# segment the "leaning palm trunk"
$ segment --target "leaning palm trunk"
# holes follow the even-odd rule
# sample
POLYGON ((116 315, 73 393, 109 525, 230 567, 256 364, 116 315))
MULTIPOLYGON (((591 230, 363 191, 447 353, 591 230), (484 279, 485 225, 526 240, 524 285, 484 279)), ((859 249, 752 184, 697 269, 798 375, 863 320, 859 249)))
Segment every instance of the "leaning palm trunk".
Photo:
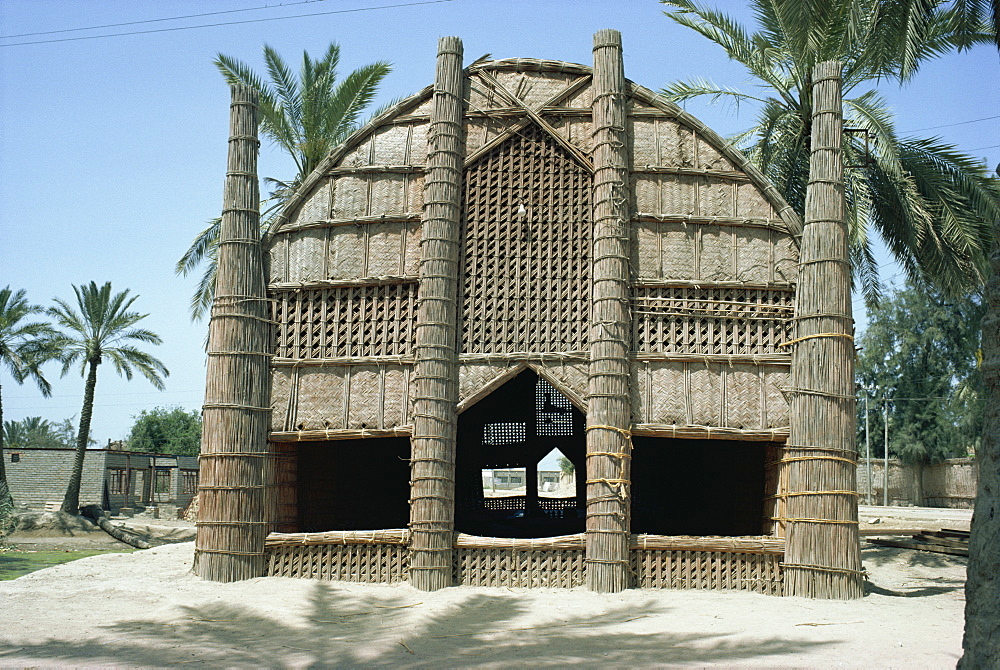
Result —
POLYGON ((111 523, 107 515, 106 511, 97 505, 86 505, 80 509, 82 515, 92 520, 103 530, 116 539, 135 548, 142 549, 150 549, 153 545, 127 530, 111 523))
POLYGON ((85 391, 77 439, 76 452, 73 467, 64 500, 60 508, 62 512, 75 515, 79 513, 79 498, 81 486, 83 465, 88 444, 96 384, 97 368, 100 363, 100 359, 93 359, 88 362, 89 368, 88 374, 85 384, 85 391))
POLYGON ((995 227, 995 240, 991 262, 992 272, 985 291, 987 310, 982 327, 983 372, 987 393, 981 445, 977 457, 979 464, 979 482, 971 529, 966 590, 964 653, 958 668, 1000 668, 1000 550, 1000 222, 995 227))

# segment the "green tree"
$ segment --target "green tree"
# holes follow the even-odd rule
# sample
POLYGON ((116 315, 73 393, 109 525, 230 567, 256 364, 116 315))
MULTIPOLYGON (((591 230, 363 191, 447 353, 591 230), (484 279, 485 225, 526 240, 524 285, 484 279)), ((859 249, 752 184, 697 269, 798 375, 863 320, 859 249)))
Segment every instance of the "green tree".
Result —
MULTIPOLYGON (((868 327, 858 340, 859 352, 856 371, 858 383, 864 390, 878 388, 872 397, 889 399, 889 453, 910 464, 923 465, 966 454, 969 448, 978 446, 982 425, 985 391, 980 365, 980 322, 986 308, 979 296, 946 299, 941 292, 925 285, 909 283, 889 295, 870 311, 868 327)), ((884 454, 884 425, 880 402, 869 412, 872 452, 876 455, 884 454)), ((859 403, 859 444, 864 438, 864 405, 859 403)))
POLYGON ((570 475, 575 471, 575 467, 573 463, 567 458, 565 456, 561 456, 558 461, 558 463, 560 470, 563 474, 570 475))
POLYGON ((666 15, 718 44, 758 82, 760 93, 751 95, 701 79, 673 83, 662 92, 675 103, 702 96, 757 106, 757 124, 732 139, 801 216, 804 212, 811 132, 811 73, 817 61, 842 61, 845 125, 864 132, 843 134, 844 163, 853 167, 845 171, 845 194, 851 233, 851 265, 870 305, 878 300, 879 284, 872 243, 876 231, 910 278, 922 277, 961 295, 982 285, 985 276, 992 221, 1000 215, 1000 202, 995 179, 989 177, 983 164, 935 138, 906 138, 896 134, 892 112, 873 85, 884 79, 906 80, 925 61, 952 49, 993 40, 993 32, 984 24, 974 28, 960 21, 958 11, 933 0, 750 0, 760 30, 751 32, 723 13, 702 7, 691 0, 660 0, 675 8, 666 15))
MULTIPOLYGON (((50 352, 46 344, 52 333, 52 327, 45 322, 28 320, 31 316, 45 311, 39 306, 28 303, 25 290, 12 291, 8 285, 0 290, 0 369, 6 369, 17 384, 21 384, 28 378, 35 382, 43 396, 48 397, 51 393, 51 387, 38 368, 50 352)), ((0 430, 0 520, 14 507, 6 477, 4 462, 4 430, 0 430)), ((2 398, 0 393, 0 426, 4 426, 2 398)))
POLYGON ((3 427, 4 439, 6 448, 59 448, 67 446, 61 438, 57 428, 48 421, 38 417, 28 417, 19 421, 5 421, 3 427))
MULTIPOLYGON (((354 70, 342 81, 338 81, 337 69, 340 61, 340 47, 331 42, 322 58, 315 60, 304 51, 299 73, 295 76, 285 61, 272 47, 265 45, 263 51, 269 81, 264 81, 246 64, 229 56, 218 54, 215 63, 229 84, 240 83, 253 89, 259 94, 261 132, 285 150, 294 159, 297 171, 292 180, 264 179, 274 187, 262 217, 262 228, 266 228, 271 215, 276 214, 294 193, 302 182, 332 150, 358 128, 361 114, 374 98, 380 84, 392 68, 387 62, 379 61, 354 70)), ((199 319, 210 306, 214 295, 217 243, 221 218, 215 218, 196 238, 176 265, 177 273, 186 276, 204 264, 205 268, 191 301, 192 318, 199 319)))
POLYGON ((136 416, 127 441, 129 450, 161 454, 169 454, 195 456, 199 454, 202 428, 201 418, 198 412, 186 410, 180 407, 168 408, 157 407, 149 411, 143 410, 136 416))
POLYGON ((76 456, 61 511, 76 514, 79 508, 79 496, 84 458, 89 439, 98 368, 107 357, 117 372, 130 380, 136 370, 161 391, 164 387, 163 378, 170 374, 162 362, 136 347, 134 343, 161 344, 161 338, 150 330, 135 326, 148 315, 128 310, 138 296, 129 297, 129 290, 113 293, 110 281, 99 288, 94 281, 80 287, 72 286, 76 296, 76 306, 55 298, 56 305, 47 311, 61 330, 53 343, 63 364, 61 374, 65 375, 74 365, 79 364, 81 373, 85 378, 84 396, 77 435, 76 456))

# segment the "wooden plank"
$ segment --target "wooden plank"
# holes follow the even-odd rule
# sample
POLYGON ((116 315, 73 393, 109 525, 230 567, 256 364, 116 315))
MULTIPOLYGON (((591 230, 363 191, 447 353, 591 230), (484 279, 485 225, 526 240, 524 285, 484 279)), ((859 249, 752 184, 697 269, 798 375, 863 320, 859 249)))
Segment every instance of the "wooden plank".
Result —
POLYGON ((968 549, 962 549, 921 543, 914 540, 893 540, 872 538, 868 540, 870 543, 882 546, 904 548, 953 555, 968 557, 969 553, 968 549))

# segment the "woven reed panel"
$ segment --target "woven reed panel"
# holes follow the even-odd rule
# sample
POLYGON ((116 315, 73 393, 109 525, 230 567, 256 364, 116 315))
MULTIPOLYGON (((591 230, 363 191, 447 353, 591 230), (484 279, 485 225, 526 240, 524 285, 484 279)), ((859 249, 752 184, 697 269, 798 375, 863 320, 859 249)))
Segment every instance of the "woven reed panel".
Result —
POLYGON ((736 185, 736 211, 739 217, 754 218, 773 218, 774 214, 773 210, 770 204, 760 191, 753 183, 741 182, 736 185))
POLYGON ((509 362, 490 362, 488 363, 465 363, 460 365, 459 372, 459 402, 465 401, 485 387, 490 385, 508 372, 512 366, 509 362))
POLYGON ((791 385, 790 370, 776 367, 769 367, 764 370, 765 427, 780 427, 789 425, 790 408, 789 401, 784 392, 791 385))
POLYGON ((328 232, 324 229, 307 229, 287 234, 287 255, 286 276, 288 281, 307 281, 322 278, 324 274, 325 263, 324 256, 327 245, 327 238, 328 232))
POLYGON ((637 392, 634 397, 633 420, 637 423, 672 425, 703 425, 750 430, 785 429, 789 424, 788 402, 780 390, 788 385, 788 369, 782 366, 745 363, 719 363, 663 361, 642 361, 633 365, 633 387, 637 392))
POLYGON ((414 173, 371 172, 359 174, 343 174, 333 177, 333 193, 329 213, 329 218, 346 219, 369 216, 398 216, 407 212, 418 211, 422 200, 422 177, 414 173), (417 206, 416 210, 411 208, 417 206))
POLYGON ((456 584, 471 586, 510 587, 561 587, 566 588, 583 585, 584 581, 584 550, 521 550, 490 548, 486 549, 456 548, 453 553, 454 578, 456 584))
POLYGON ((290 429, 287 423, 289 419, 288 413, 292 383, 293 372, 291 368, 276 368, 272 367, 271 372, 271 431, 281 431, 290 429))
POLYGON ((303 368, 298 371, 298 383, 295 391, 295 404, 293 409, 292 430, 316 430, 330 428, 345 428, 345 390, 348 367, 335 368, 303 368))
POLYGON ((289 228, 295 228, 303 224, 326 220, 329 214, 330 202, 330 183, 328 179, 323 179, 306 197, 301 206, 284 227, 289 228))
MULTIPOLYGON (((565 73, 528 71, 521 72, 495 71, 491 73, 499 83, 521 100, 530 108, 538 108, 566 87, 579 76, 565 73)), ((506 102, 492 91, 492 87, 477 75, 473 74, 469 79, 468 106, 469 111, 486 111, 492 108, 508 106, 506 102)))
POLYGON ((736 171, 740 169, 737 166, 696 132, 695 135, 695 141, 697 149, 697 165, 699 168, 729 171, 736 171))
POLYGON ((298 382, 293 391, 292 421, 287 422, 285 430, 362 429, 387 429, 406 424, 408 420, 409 366, 388 365, 355 365, 297 369, 298 382))
POLYGON ((634 287, 635 341, 634 349, 641 352, 654 352, 741 355, 756 354, 785 353, 778 345, 791 339, 791 322, 794 294, 789 290, 638 286, 634 287))
POLYGON ((593 90, 591 86, 586 86, 579 91, 566 98, 562 104, 563 106, 571 108, 591 110, 593 103, 593 90))
POLYGON ((296 532, 298 517, 297 487, 297 445, 277 443, 268 443, 268 457, 264 459, 264 480, 266 488, 267 511, 268 532, 296 532))
MULTIPOLYGON (((628 120, 629 134, 633 142, 633 165, 638 166, 654 165, 682 167, 696 167, 696 143, 694 131, 672 120, 666 119, 650 119, 630 117, 628 120)), ((639 211, 658 211, 648 209, 639 211)))
POLYGON ((417 283, 402 283, 272 292, 273 320, 277 322, 274 351, 277 357, 300 360, 342 357, 409 355, 412 351, 415 319, 417 283))
MULTIPOLYGON (((418 227, 416 223, 392 222, 380 224, 368 224, 367 229, 367 240, 365 276, 374 277, 392 275, 400 276, 406 274, 407 263, 406 254, 409 246, 406 238, 410 232, 418 227)), ((410 266, 415 267, 418 259, 411 259, 410 266)))
POLYGON ((421 228, 418 220, 405 222, 395 221, 376 222, 292 231, 278 236, 270 245, 270 279, 271 283, 325 280, 349 280, 369 277, 409 275, 416 276, 419 270, 421 228))
POLYGON ((587 341, 586 321, 589 313, 590 198, 590 175, 538 128, 531 125, 469 167, 465 179, 462 263, 462 353, 501 353, 585 350, 587 341), (520 221, 517 212, 521 203, 528 210, 520 221))
POLYGON ((641 550, 632 550, 632 569, 635 575, 636 585, 641 588, 680 589, 720 589, 743 590, 770 595, 782 595, 782 585, 781 556, 742 553, 658 550, 641 550))
POLYGON ((369 164, 380 165, 424 165, 426 161, 426 143, 427 123, 411 124, 388 125, 377 128, 372 135, 372 146, 369 164))
POLYGON ((798 249, 793 240, 790 236, 780 236, 775 243, 775 276, 778 281, 798 282, 798 249))
MULTIPOLYGON (((634 173, 632 187, 635 211, 671 216, 679 216, 747 218, 773 218, 771 207, 760 191, 752 183, 713 176, 634 173)), ((650 146, 640 147, 645 151, 650 151, 650 146)), ((776 221, 775 226, 782 225, 776 221)))
POLYGON ((406 547, 399 545, 373 544, 340 545, 276 546, 266 547, 268 576, 306 578, 365 583, 396 583, 408 580, 408 561, 409 553, 406 547))
POLYGON ((287 279, 288 235, 282 235, 273 240, 267 245, 264 248, 266 270, 269 283, 284 281, 287 279))
POLYGON ((547 119, 552 127, 566 140, 579 148, 589 156, 594 149, 592 120, 588 117, 573 116, 571 117, 552 117, 547 119))

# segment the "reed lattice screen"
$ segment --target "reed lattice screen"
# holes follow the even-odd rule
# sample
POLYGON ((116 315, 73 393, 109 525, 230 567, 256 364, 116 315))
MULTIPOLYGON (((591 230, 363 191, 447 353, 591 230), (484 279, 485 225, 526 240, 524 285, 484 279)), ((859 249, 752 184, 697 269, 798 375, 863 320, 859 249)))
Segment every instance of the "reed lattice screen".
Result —
POLYGON ((704 287, 636 286, 634 290, 635 336, 635 350, 642 352, 658 352, 734 355, 786 353, 776 345, 790 340, 794 295, 791 290, 704 287))
POLYGON ((537 126, 530 125, 466 169, 463 215, 462 320, 462 351, 469 353, 512 353, 522 351, 578 351, 586 348, 587 336, 591 210, 590 174, 537 126))
POLYGON ((341 357, 404 355, 412 353, 417 287, 417 283, 395 283, 388 284, 280 291, 273 294, 273 319, 277 322, 275 354, 278 358, 305 359, 321 359, 341 357))

